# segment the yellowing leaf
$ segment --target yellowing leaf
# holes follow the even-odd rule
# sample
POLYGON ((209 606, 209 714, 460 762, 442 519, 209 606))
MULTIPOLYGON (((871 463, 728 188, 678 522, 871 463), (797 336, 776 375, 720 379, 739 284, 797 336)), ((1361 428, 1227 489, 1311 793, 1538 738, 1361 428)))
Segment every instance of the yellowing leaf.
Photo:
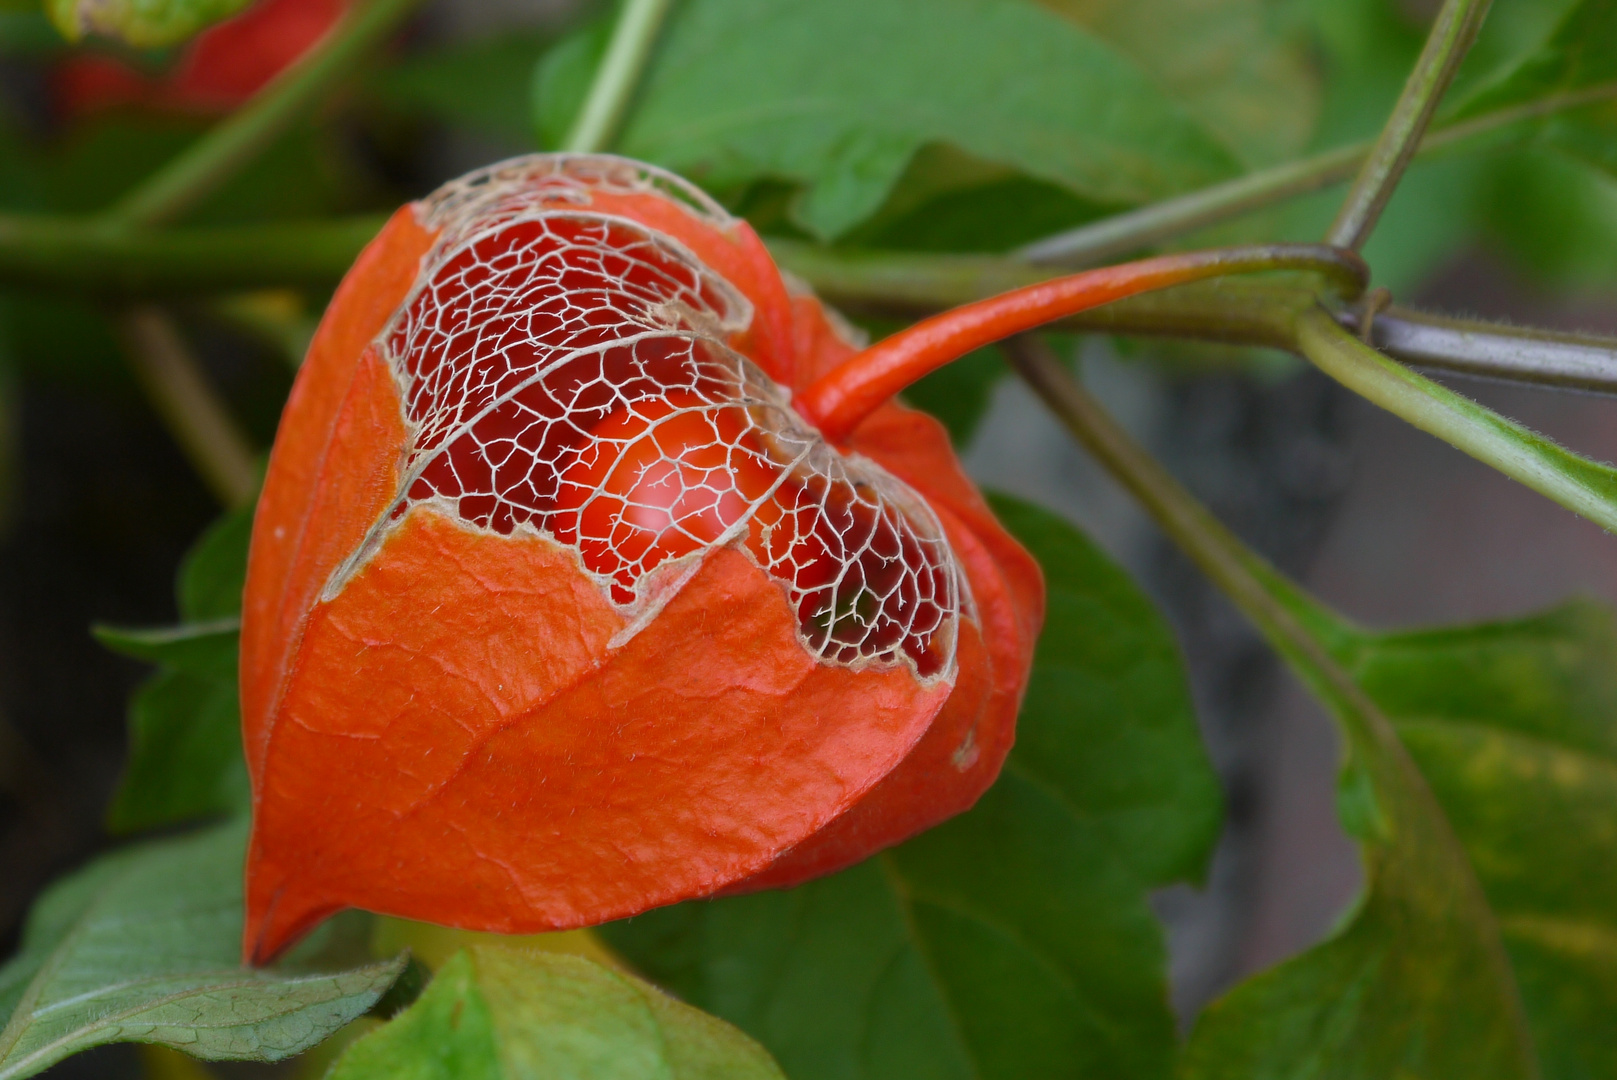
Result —
POLYGON ((785 1080, 763 1049, 730 1026, 673 999, 648 984, 576 956, 481 946, 455 954, 443 967, 415 1004, 386 1026, 352 1044, 331 1073, 330 1080, 540 1080, 785 1080))
POLYGON ((46 0, 47 9, 57 27, 69 40, 76 41, 89 34, 116 38, 139 48, 153 48, 173 45, 185 41, 210 25, 236 14, 247 6, 252 0, 46 0))

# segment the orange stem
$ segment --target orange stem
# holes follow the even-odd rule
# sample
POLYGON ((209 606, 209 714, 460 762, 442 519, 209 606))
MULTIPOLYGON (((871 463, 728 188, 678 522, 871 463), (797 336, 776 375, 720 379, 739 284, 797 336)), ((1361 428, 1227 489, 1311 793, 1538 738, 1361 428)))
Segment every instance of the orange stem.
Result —
POLYGON ((1274 270, 1312 270, 1332 278, 1347 299, 1361 293, 1369 271, 1354 252, 1317 244, 1279 244, 1224 248, 1156 257, 1057 278, 962 306, 924 320, 864 350, 802 391, 796 402, 797 410, 833 442, 841 442, 870 412, 925 375, 974 350, 1078 312, 1131 296, 1218 276, 1274 270))

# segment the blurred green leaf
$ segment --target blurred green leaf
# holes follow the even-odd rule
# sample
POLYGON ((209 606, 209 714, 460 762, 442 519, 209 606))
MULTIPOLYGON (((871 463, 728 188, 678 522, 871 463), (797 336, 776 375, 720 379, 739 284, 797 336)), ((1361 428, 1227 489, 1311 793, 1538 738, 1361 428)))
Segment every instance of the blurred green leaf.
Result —
POLYGON ((3 0, 0 4, 0 55, 40 57, 51 56, 64 50, 67 44, 35 0, 3 0))
POLYGON ((1617 82, 1617 13, 1617 0, 1580 0, 1566 15, 1546 41, 1511 70, 1469 95, 1456 109, 1458 115, 1467 116, 1540 99, 1547 96, 1570 93, 1617 82))
POLYGON ((1302 35, 1280 18, 1274 4, 1261 0, 1042 0, 1040 4, 1080 25, 1136 63, 1250 168, 1274 164, 1296 155, 1309 142, 1319 104, 1318 80, 1302 35))
POLYGON ((533 71, 530 90, 533 126, 543 147, 550 150, 559 149, 584 103, 597 66, 604 56, 614 24, 613 17, 603 16, 592 20, 560 41, 543 58, 533 71))
POLYGON ((138 631, 97 626, 95 636, 110 649, 159 665, 159 671, 132 696, 129 717, 130 739, 129 760, 107 814, 107 828, 121 834, 227 814, 245 813, 250 805, 250 792, 241 745, 238 687, 239 618, 252 514, 251 506, 226 514, 207 531, 182 562, 177 589, 182 626, 138 631))
MULTIPOLYGON (((1617 276, 1617 255, 1611 251, 1617 236, 1617 157, 1617 104, 1607 102, 1554 114, 1528 124, 1536 146, 1550 148, 1607 174, 1603 180, 1547 155, 1515 156, 1493 183, 1498 196, 1487 203, 1485 221, 1529 267, 1556 284, 1580 283, 1617 276)), ((1540 46, 1527 53, 1518 64, 1477 89, 1460 104, 1457 115, 1467 116, 1559 97, 1617 89, 1617 0, 1578 0, 1540 46)))
POLYGON ((224 515, 206 530, 182 561, 177 578, 177 604, 181 619, 186 622, 202 622, 240 615, 246 575, 247 557, 255 506, 250 503, 224 515))
POLYGON ((329 1075, 332 1080, 495 1080, 505 1077, 592 1080, 663 1078, 672 1080, 782 1080, 782 1075, 763 1049, 730 1026, 673 999, 647 984, 574 955, 483 946, 461 951, 446 962, 416 1003, 386 1026, 351 1045, 329 1075))
POLYGON ((367 86, 380 102, 397 109, 423 112, 439 121, 473 130, 519 147, 529 146, 535 141, 529 103, 534 67, 551 43, 555 35, 531 30, 510 30, 476 40, 457 42, 411 56, 376 73, 367 86))
POLYGON ((113 390, 134 398, 139 389, 124 362, 104 308, 90 301, 64 296, 29 294, 0 294, 0 336, 5 337, 8 359, 23 380, 48 380, 78 391, 94 390, 104 395, 113 390))
MULTIPOLYGON (((1545 286, 1583 286, 1617 280, 1617 171, 1606 173, 1563 154, 1534 147, 1502 155, 1489 170, 1478 214, 1488 237, 1545 286)), ((1613 159, 1617 164, 1617 129, 1612 131, 1613 159)))
POLYGON ((240 711, 237 685, 238 621, 228 619, 159 631, 122 631, 98 626, 95 636, 110 648, 163 666, 132 695, 129 711, 129 759, 107 813, 106 828, 115 833, 128 833, 216 816, 246 812, 250 805, 250 792, 240 738, 240 711))
MULTIPOLYGON (((719 191, 767 178, 792 181, 805 187, 793 211, 797 223, 822 238, 842 234, 878 209, 917 151, 929 143, 947 143, 983 161, 1001 164, 1101 203, 1135 204, 1227 177, 1239 169, 1234 157, 1131 63, 1074 24, 1022 0, 823 0, 812 5, 783 0, 691 0, 676 9, 619 144, 623 153, 668 166, 719 191)), ((540 98, 542 130, 558 130, 570 102, 560 93, 540 98)), ((552 63, 577 63, 579 48, 554 54, 552 63)))
POLYGON ((1604 606, 1583 600, 1528 619, 1469 627, 1362 637, 1340 649, 1356 678, 1388 713, 1448 815, 1493 906, 1517 976, 1545 1078, 1558 1080, 1617 1075, 1617 1044, 1611 1033, 1617 1011, 1617 618, 1604 606))
POLYGON ((1595 167, 1613 177, 1617 177, 1617 101, 1572 111, 1548 120, 1543 125, 1542 141, 1573 159, 1595 167))
MULTIPOLYGON (((0 164, 0 199, 5 199, 4 209, 83 213, 104 209, 187 147, 207 126, 196 118, 136 112, 102 114, 74 126, 59 139, 43 143, 18 139, 0 164)), ((197 206, 187 221, 216 224, 279 218, 307 217, 362 206, 368 193, 345 144, 317 125, 299 124, 263 152, 252 169, 242 171, 197 206)))
POLYGON ((1145 901, 1150 888, 1200 876, 1219 827, 1219 791, 1200 744, 1179 653, 1161 617, 1121 570, 1069 526, 1028 504, 996 498, 996 512, 1046 567, 1050 606, 1013 752, 1000 779, 973 810, 858 866, 796 889, 679 905, 602 928, 604 938, 641 970, 690 1001, 742 1027, 769 1048, 794 1080, 850 1077, 1161 1077, 1171 1072, 1175 1039, 1167 1002, 1161 929, 1145 901))
POLYGON ((242 865, 247 825, 242 820, 197 834, 131 847, 103 857, 49 889, 31 910, 20 953, 0 970, 0 1016, 10 1017, 0 1034, 0 1080, 32 1076, 67 1056, 96 1045, 123 1041, 161 1043, 205 1059, 278 1060, 305 1050, 369 1009, 405 967, 405 957, 337 972, 312 972, 290 967, 251 969, 239 967, 242 926, 242 865))
POLYGON ((46 0, 46 8, 58 29, 72 42, 92 34, 118 39, 141 49, 173 45, 187 40, 209 26, 232 16, 249 6, 252 0, 46 0))
POLYGON ((231 617, 208 622, 152 629, 132 629, 98 626, 93 631, 98 640, 111 649, 125 655, 200 675, 221 676, 235 673, 236 663, 234 654, 223 647, 238 637, 240 624, 239 619, 231 617))

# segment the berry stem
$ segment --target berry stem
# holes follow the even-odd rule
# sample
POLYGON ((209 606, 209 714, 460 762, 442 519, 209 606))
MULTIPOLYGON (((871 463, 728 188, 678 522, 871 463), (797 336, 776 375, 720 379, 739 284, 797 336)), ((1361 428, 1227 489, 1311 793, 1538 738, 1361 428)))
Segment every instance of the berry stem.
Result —
POLYGON ((1349 299, 1361 292, 1369 271, 1355 254, 1319 245, 1281 245, 1226 248, 1162 256, 1083 272, 1016 289, 928 318, 870 347, 806 388, 798 397, 796 408, 830 440, 838 443, 878 406, 927 374, 976 349, 1073 314, 1123 298, 1214 277, 1271 270, 1315 271, 1329 277, 1349 299))

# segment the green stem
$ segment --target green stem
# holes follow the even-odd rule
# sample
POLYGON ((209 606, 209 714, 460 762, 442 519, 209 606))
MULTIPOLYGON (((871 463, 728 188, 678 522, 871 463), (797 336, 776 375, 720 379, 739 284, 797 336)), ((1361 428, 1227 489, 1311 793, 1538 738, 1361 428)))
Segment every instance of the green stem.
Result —
MULTIPOLYGON (((1069 266, 1091 265, 1132 253, 1218 223, 1332 186, 1353 176, 1369 158, 1371 143, 1363 142, 1325 152, 1071 229, 1025 246, 1012 253, 1015 257, 1033 263, 1069 266)), ((1418 156, 1425 156, 1481 136, 1561 111, 1617 98, 1617 81, 1504 108, 1431 130, 1420 142, 1418 156)))
POLYGON ((1323 636, 1345 633, 1330 615, 1288 582, 1234 536, 1116 423, 1098 402, 1072 378, 1048 345, 1030 334, 1002 345, 1012 364, 1072 435, 1137 499, 1168 537, 1179 546, 1251 621, 1315 692, 1342 712, 1355 741, 1397 741, 1384 717, 1333 657, 1323 636))
POLYGON ((257 490, 258 476, 252 450, 221 400, 206 380, 169 314, 156 307, 136 305, 119 316, 118 323, 131 363, 153 404, 194 467, 225 506, 233 507, 245 504, 257 490))
MULTIPOLYGON (((49 288, 119 299, 195 296, 277 287, 325 288, 337 282, 386 219, 369 215, 312 222, 109 232, 78 219, 0 216, 0 286, 49 288)), ((1000 257, 839 251, 797 241, 775 240, 769 245, 777 260, 829 301, 851 312, 883 317, 913 318, 1049 279, 1055 272, 1000 257)), ((1453 319, 1395 306, 1376 317, 1373 342, 1403 362, 1519 382, 1617 392, 1617 339, 1453 319)), ((1314 303, 1311 291, 1299 284, 1228 280, 1124 300, 1063 320, 1061 328, 1294 349, 1294 316, 1314 303)))
POLYGON ((1349 178, 1368 155, 1368 143, 1347 146, 1250 174, 1191 193, 1096 221, 1026 245, 1012 254, 1031 263, 1071 266, 1096 264, 1155 245, 1192 231, 1319 190, 1349 178))
MULTIPOLYGON (((1369 343, 1404 363, 1459 374, 1555 388, 1617 394, 1617 337, 1555 331, 1437 315, 1394 305, 1373 316, 1369 343)), ((1343 320, 1350 328, 1361 330, 1359 316, 1343 320)))
POLYGON ((602 153, 611 146, 647 64, 672 0, 626 0, 611 39, 580 112, 563 142, 563 150, 580 153, 602 153))
POLYGON ((1325 238, 1332 245, 1358 250, 1368 238, 1403 173, 1418 148, 1428 124, 1486 16, 1490 0, 1445 0, 1434 22, 1422 52, 1394 108, 1356 178, 1325 238))
POLYGON ((1299 314, 1296 323, 1296 348, 1325 373, 1363 397, 1607 529, 1617 531, 1617 469, 1592 462, 1455 393, 1383 355, 1346 330, 1324 308, 1316 306, 1299 314))
POLYGON ((335 83, 350 75, 364 56, 380 46, 416 8, 422 0, 372 0, 357 6, 318 44, 256 96, 116 204, 106 215, 106 224, 121 226, 149 226, 173 221, 240 170, 295 121, 318 104, 335 83))
MULTIPOLYGON (((214 292, 266 286, 327 286, 337 281, 385 219, 367 215, 318 221, 164 230, 98 228, 91 220, 28 215, 0 215, 0 283, 25 288, 39 287, 131 296, 214 292)), ((857 306, 882 305, 896 310, 931 311, 1052 277, 1056 273, 1001 256, 837 251, 796 241, 773 240, 770 245, 778 260, 809 280, 826 296, 857 306)), ((1050 240, 1049 263, 1088 262, 1105 253, 1110 235, 1128 251, 1255 207, 1227 197, 1238 187, 1261 193, 1279 190, 1268 180, 1282 172, 1315 173, 1336 154, 1364 154, 1362 146, 1312 159, 1103 221, 1050 240), (1182 211, 1192 201, 1197 207, 1189 218, 1182 211)), ((1423 151, 1447 146, 1518 122, 1617 97, 1616 82, 1493 112, 1434 132, 1423 142, 1423 151)))
POLYGON ((368 215, 309 222, 291 222, 163 229, 107 229, 85 219, 0 215, 0 284, 27 289, 47 288, 108 297, 154 297, 205 294, 275 286, 327 287, 339 281, 361 249, 380 229, 386 218, 368 215))
MULTIPOLYGON (((350 10, 325 38, 244 105, 108 210, 97 222, 102 233, 121 233, 171 222, 230 179, 314 106, 370 52, 382 44, 421 0, 370 0, 350 10)), ((202 477, 226 505, 237 506, 251 498, 257 484, 256 469, 246 437, 192 355, 171 316, 156 307, 136 307, 118 317, 128 356, 154 407, 202 477)), ((83 255, 84 251, 52 250, 46 245, 47 262, 56 269, 73 260, 83 255)), ((247 257, 252 264, 274 262, 268 250, 278 247, 287 256, 284 241, 271 243, 247 257)), ((143 274, 138 259, 132 269, 136 278, 143 274)))

